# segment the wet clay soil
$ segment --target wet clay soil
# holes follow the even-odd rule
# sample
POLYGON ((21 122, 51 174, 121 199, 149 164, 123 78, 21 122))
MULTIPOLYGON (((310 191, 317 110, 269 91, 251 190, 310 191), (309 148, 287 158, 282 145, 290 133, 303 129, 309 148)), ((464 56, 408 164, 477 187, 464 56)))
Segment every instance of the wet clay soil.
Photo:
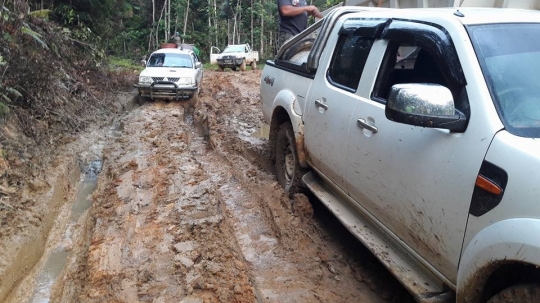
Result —
POLYGON ((261 133, 262 118, 258 88, 261 71, 221 72, 205 71, 199 103, 154 101, 135 108, 117 119, 107 128, 90 131, 68 146, 51 171, 58 171, 57 182, 63 184, 62 198, 46 240, 42 238, 43 256, 34 264, 27 264, 28 274, 20 278, 7 297, 7 302, 298 302, 410 302, 411 298, 381 265, 313 198, 303 195, 290 198, 276 184, 268 158, 267 141, 261 133), (88 179, 88 168, 99 162, 96 188, 88 199, 88 209, 73 215, 78 188, 88 179), (39 293, 39 282, 51 262, 62 263, 57 275, 50 277, 50 285, 39 293), (72 173, 76 177, 61 177, 72 173))

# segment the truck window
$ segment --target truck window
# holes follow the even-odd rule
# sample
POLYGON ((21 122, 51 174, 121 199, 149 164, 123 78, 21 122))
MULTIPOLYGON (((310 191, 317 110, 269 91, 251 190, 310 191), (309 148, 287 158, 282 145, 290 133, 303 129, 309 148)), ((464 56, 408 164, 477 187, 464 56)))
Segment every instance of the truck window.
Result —
POLYGON ((374 91, 374 96, 385 101, 389 94, 391 87, 396 84, 407 83, 433 83, 442 85, 450 89, 455 97, 459 96, 459 91, 452 91, 452 85, 443 77, 443 73, 439 66, 438 61, 427 49, 406 44, 402 44, 397 46, 390 45, 385 56, 382 67, 379 73, 377 84, 374 91))
POLYGON ((333 85, 352 92, 356 91, 366 62, 374 40, 372 38, 368 38, 351 35, 342 35, 339 39, 334 52, 327 75, 329 82, 333 85))

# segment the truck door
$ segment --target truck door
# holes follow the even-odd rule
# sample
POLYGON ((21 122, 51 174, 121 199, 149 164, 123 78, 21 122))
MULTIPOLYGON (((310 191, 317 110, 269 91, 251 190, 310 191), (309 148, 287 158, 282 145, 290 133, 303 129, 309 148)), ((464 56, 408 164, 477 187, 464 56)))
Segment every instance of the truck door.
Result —
POLYGON ((325 176, 338 186, 344 190, 343 177, 347 166, 346 153, 348 130, 354 108, 358 103, 359 97, 356 93, 362 71, 374 39, 356 36, 349 33, 342 33, 337 37, 329 38, 327 45, 336 45, 335 49, 323 54, 320 62, 329 62, 325 67, 320 65, 306 103, 305 144, 308 148, 307 153, 307 158, 311 165, 317 169, 319 173, 325 176))
POLYGON ((381 40, 375 42, 373 52, 378 51, 382 59, 368 69, 379 72, 360 81, 359 92, 362 97, 352 116, 348 138, 347 155, 347 170, 345 177, 350 196, 425 260, 455 284, 457 270, 474 184, 490 140, 494 134, 481 131, 467 129, 462 133, 453 133, 447 130, 419 127, 393 122, 385 117, 385 105, 391 85, 402 83, 436 83, 448 87, 452 92, 457 107, 469 120, 471 116, 465 81, 454 45, 446 32, 430 25, 406 21, 394 21, 387 28, 381 40))

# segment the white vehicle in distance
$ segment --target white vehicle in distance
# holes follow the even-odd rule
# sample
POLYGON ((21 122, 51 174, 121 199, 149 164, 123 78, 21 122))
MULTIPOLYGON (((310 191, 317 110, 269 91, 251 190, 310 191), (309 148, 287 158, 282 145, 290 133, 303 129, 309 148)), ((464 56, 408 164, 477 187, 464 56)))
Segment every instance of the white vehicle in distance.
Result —
POLYGON ((241 71, 245 70, 247 65, 250 65, 253 71, 257 68, 257 63, 259 60, 259 56, 258 51, 252 50, 249 44, 241 44, 237 45, 228 45, 220 54, 220 49, 214 46, 211 47, 211 51, 210 58, 211 64, 217 64, 221 72, 226 68, 230 68, 234 71, 239 67, 241 71))
POLYGON ((189 50, 174 48, 162 48, 151 54, 148 60, 145 64, 146 68, 140 73, 138 84, 133 85, 138 89, 139 103, 141 104, 148 100, 162 99, 171 100, 184 100, 191 99, 195 101, 197 100, 201 85, 203 72, 202 65, 193 51, 189 50))

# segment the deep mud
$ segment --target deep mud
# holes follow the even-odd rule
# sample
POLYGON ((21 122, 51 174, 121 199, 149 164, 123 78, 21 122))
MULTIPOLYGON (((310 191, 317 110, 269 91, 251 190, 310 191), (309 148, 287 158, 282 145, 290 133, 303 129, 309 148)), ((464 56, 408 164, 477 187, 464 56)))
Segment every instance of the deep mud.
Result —
MULTIPOLYGON (((47 179, 29 182, 36 188, 26 190, 25 199, 40 197, 44 201, 41 214, 28 210, 31 221, 22 222, 23 237, 12 231, 1 244, 0 270, 7 275, 1 278, 1 285, 10 285, 8 290, 0 288, 0 302, 5 296, 7 302, 314 302, 412 302, 411 297, 367 250, 338 223, 315 199, 300 194, 291 199, 277 186, 269 160, 258 91, 260 71, 232 72, 205 72, 200 100, 193 106, 184 102, 150 102, 125 113, 105 128, 96 128, 61 148, 60 155, 48 169, 47 179)), ((119 96, 118 102, 128 108, 135 98, 131 95, 119 96)))

